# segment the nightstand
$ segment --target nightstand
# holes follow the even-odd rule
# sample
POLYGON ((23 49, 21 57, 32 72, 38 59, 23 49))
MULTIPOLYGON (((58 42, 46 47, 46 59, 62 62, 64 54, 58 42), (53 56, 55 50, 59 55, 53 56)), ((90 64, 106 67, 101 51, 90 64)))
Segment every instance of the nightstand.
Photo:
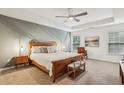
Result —
POLYGON ((82 55, 83 58, 81 59, 85 58, 83 59, 87 59, 88 58, 87 53, 87 49, 86 51, 84 47, 78 47, 78 53, 82 55))
POLYGON ((16 67, 21 64, 25 64, 29 63, 29 57, 27 56, 19 56, 14 58, 16 58, 15 65, 16 63, 16 67))

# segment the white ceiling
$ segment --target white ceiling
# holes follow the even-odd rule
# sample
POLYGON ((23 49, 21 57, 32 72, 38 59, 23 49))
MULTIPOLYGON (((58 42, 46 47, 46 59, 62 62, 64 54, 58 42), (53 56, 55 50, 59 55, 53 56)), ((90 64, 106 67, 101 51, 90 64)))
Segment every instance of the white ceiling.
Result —
POLYGON ((68 22, 64 23, 65 18, 57 18, 54 16, 61 16, 68 15, 67 8, 1 8, 0 10, 0 14, 15 18, 31 22, 35 23, 52 27, 66 31, 75 31, 90 27, 96 26, 98 25, 102 25, 119 22, 124 22, 124 9, 119 9, 103 8, 73 8, 73 14, 76 14, 87 11, 88 13, 89 14, 84 16, 78 17, 76 18, 80 20, 80 22, 76 22, 73 20, 69 20, 68 22))

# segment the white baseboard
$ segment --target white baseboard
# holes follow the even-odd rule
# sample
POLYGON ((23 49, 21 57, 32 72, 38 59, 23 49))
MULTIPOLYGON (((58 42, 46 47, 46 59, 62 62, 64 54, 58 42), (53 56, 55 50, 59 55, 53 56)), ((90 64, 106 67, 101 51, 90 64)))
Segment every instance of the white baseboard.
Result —
POLYGON ((94 60, 99 61, 112 63, 118 64, 120 63, 108 61, 98 59, 88 58, 90 60, 94 60))

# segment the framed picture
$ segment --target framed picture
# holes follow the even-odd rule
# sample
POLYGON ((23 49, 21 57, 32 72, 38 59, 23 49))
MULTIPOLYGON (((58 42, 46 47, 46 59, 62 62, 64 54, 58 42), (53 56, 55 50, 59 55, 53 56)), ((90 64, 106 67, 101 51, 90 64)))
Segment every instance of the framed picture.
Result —
POLYGON ((99 47, 99 36, 94 36, 90 37, 86 37, 85 40, 85 47, 99 47))

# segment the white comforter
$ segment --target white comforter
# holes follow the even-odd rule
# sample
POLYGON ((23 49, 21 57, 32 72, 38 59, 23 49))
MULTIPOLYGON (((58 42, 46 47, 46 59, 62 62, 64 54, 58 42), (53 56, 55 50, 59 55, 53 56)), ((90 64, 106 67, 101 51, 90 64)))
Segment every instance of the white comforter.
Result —
POLYGON ((79 55, 78 53, 74 53, 64 52, 58 52, 56 53, 32 53, 30 57, 32 61, 33 60, 37 62, 37 63, 42 65, 47 68, 50 72, 49 73, 50 76, 52 76, 52 63, 50 62, 54 61, 64 59, 71 57, 73 57, 79 55))

